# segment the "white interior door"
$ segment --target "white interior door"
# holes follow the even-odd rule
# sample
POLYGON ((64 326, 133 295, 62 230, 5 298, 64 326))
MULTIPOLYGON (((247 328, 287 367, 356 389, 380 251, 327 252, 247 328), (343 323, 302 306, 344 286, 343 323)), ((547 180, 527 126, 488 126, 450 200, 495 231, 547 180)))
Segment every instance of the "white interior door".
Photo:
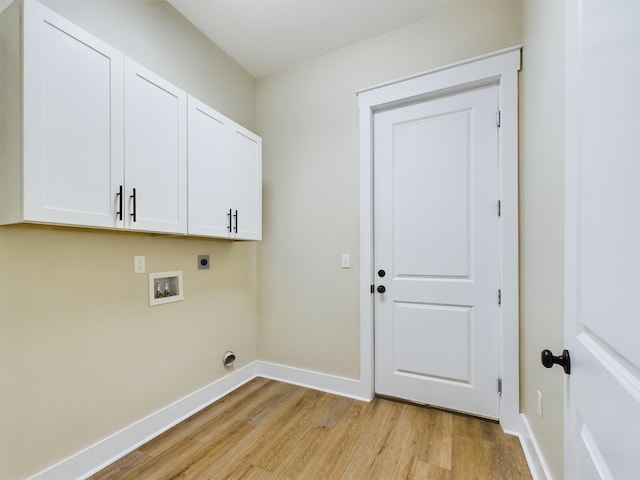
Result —
POLYGON ((376 279, 375 322, 375 389, 377 393, 493 418, 499 418, 499 321, 500 257, 498 203, 498 165, 497 86, 490 86, 379 112, 374 115, 374 250, 376 279))
POLYGON ((640 213, 640 153, 638 113, 640 108, 640 4, 637 0, 570 0, 567 12, 567 77, 566 276, 566 342, 571 355, 572 369, 567 378, 565 445, 565 479, 637 479, 640 475, 640 322, 635 298, 640 290, 640 213))

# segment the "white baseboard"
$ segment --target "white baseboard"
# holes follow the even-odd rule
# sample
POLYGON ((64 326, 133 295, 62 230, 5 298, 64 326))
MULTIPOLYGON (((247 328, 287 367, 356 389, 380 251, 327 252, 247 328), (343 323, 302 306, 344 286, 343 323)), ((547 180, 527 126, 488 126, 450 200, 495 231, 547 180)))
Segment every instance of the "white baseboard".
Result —
POLYGON ((553 480, 535 437, 532 431, 526 416, 521 414, 523 429, 523 433, 519 435, 521 443, 533 480, 553 480))
POLYGON ((39 480, 84 479, 142 445, 247 382, 256 377, 256 362, 253 362, 157 411, 112 435, 33 476, 28 480, 39 480))
POLYGON ((256 363, 257 375, 263 377, 301 386, 367 402, 372 400, 372 394, 363 388, 363 383, 359 380, 336 376, 282 365, 267 362, 257 361, 256 363))
POLYGON ((363 390, 361 381, 265 362, 256 361, 188 395, 98 442, 29 478, 29 480, 85 479, 115 461, 244 384, 257 377, 263 377, 360 400, 371 401, 371 395, 363 390))
MULTIPOLYGON (((361 381, 267 362, 256 361, 180 399, 164 408, 144 418, 31 477, 30 480, 84 479, 120 458, 234 390, 256 377, 263 377, 364 401, 371 401, 372 395, 361 381)), ((522 433, 518 434, 533 480, 553 480, 526 417, 521 413, 522 433)))

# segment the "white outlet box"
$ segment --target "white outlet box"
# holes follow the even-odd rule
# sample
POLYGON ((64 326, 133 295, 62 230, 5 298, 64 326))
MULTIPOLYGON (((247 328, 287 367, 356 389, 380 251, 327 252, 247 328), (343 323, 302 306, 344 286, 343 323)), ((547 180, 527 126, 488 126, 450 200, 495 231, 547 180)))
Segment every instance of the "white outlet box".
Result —
POLYGON ((145 273, 146 267, 146 265, 145 256, 134 256, 134 273, 145 273))
POLYGON ((537 412, 540 418, 542 418, 543 406, 543 398, 542 394, 538 389, 537 394, 537 412))

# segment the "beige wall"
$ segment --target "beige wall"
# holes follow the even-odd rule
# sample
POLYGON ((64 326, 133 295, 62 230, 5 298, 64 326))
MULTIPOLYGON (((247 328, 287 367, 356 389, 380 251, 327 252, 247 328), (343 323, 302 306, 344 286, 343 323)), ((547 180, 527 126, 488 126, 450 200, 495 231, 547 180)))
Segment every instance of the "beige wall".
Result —
POLYGON ((258 80, 257 124, 264 143, 264 239, 258 246, 259 270, 259 322, 258 353, 262 360, 353 378, 359 378, 359 216, 358 115, 356 90, 511 46, 520 43, 520 3, 511 1, 465 3, 461 7, 315 59, 258 80), (340 269, 341 253, 351 253, 352 269, 340 269))
MULTIPOLYGON (((236 368, 256 360, 256 244, 114 232, 27 226, 0 226, 0 479, 20 480, 40 471, 226 374, 221 362, 224 351, 232 347, 238 356, 236 368), (133 274, 133 255, 146 255, 147 271, 183 270, 185 299, 179 303, 148 307, 148 275, 133 274), (196 255, 210 254, 211 270, 197 271, 196 255)), ((171 81, 193 93, 239 122, 253 129, 255 122, 255 81, 164 2, 46 0, 46 4, 171 81)))
POLYGON ((521 410, 529 422, 553 478, 559 480, 563 475, 563 418, 564 398, 563 389, 564 375, 560 369, 547 370, 540 365, 540 352, 547 347, 557 354, 563 350, 563 292, 564 124, 564 3, 553 0, 531 0, 523 2, 523 66, 520 78, 520 182, 521 364, 521 410), (536 397, 538 389, 543 394, 543 416, 539 418, 536 408, 536 397))

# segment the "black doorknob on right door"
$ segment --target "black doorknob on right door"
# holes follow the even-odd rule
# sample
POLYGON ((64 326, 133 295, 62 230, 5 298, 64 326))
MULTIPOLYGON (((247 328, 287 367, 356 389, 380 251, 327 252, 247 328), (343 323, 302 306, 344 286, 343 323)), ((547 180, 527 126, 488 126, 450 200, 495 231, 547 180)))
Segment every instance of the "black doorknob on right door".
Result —
POLYGON ((377 287, 377 291, 380 293, 385 293, 386 289, 384 285, 380 285, 377 287))
POLYGON ((571 374, 571 363, 569 351, 565 349, 561 356, 554 356, 550 350, 546 349, 541 352, 541 362, 544 367, 548 368, 552 368, 555 363, 563 367, 565 374, 571 374))

